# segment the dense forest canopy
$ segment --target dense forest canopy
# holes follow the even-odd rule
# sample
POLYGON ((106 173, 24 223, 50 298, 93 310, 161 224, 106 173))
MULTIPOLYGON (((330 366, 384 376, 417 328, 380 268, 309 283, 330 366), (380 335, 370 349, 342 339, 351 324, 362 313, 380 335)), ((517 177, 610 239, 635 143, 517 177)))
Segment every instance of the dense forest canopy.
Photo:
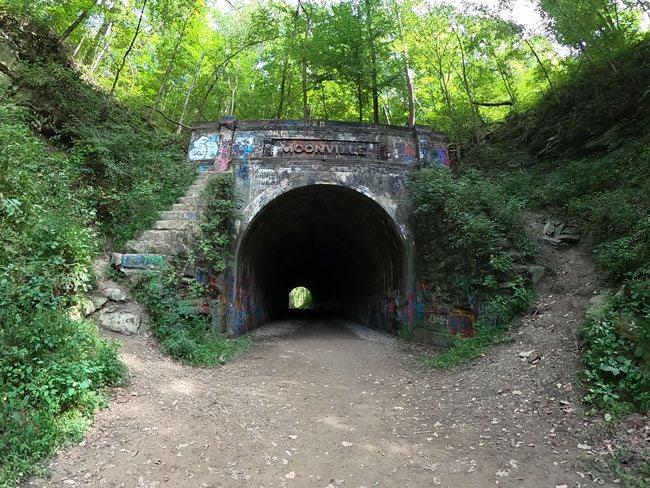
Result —
POLYGON ((509 20, 521 0, 477 2, 418 0, 217 0, 7 0, 10 6, 49 23, 66 43, 85 72, 130 105, 150 112, 150 119, 181 131, 181 125, 232 115, 245 119, 268 118, 356 120, 402 125, 421 123, 449 132, 455 141, 478 135, 484 127, 514 111, 524 110, 561 84, 566 77, 586 64, 601 63, 616 71, 615 54, 646 36, 650 16, 650 2, 643 0, 543 0, 527 3, 541 22, 534 30, 524 19, 509 20))

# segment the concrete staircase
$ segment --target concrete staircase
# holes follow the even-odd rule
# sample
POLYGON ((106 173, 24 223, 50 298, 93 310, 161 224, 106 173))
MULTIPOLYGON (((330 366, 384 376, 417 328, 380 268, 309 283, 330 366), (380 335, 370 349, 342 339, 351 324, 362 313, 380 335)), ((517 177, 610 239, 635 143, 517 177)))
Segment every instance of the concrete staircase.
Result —
POLYGON ((168 210, 160 212, 159 219, 153 224, 151 229, 143 232, 127 243, 122 253, 113 253, 111 257, 111 264, 128 274, 142 270, 158 270, 170 256, 186 256, 195 234, 199 229, 199 225, 205 218, 206 204, 201 196, 210 177, 218 173, 214 169, 199 172, 195 181, 188 189, 184 196, 168 210))

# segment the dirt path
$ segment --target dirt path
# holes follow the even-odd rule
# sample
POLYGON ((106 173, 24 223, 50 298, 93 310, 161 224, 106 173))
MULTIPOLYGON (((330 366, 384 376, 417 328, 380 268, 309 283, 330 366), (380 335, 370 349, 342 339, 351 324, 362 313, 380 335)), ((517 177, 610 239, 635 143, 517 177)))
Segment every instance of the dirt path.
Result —
POLYGON ((342 321, 292 321, 269 325, 259 330, 248 355, 217 370, 182 366, 163 356, 152 339, 119 337, 124 345, 122 354, 133 375, 132 385, 117 390, 110 407, 99 414, 83 442, 64 451, 53 461, 51 480, 30 480, 24 486, 225 487, 325 487, 329 484, 345 487, 481 487, 495 485, 510 487, 571 487, 614 486, 610 480, 593 479, 592 439, 601 433, 602 425, 588 421, 581 412, 580 393, 574 384, 578 358, 574 328, 595 288, 596 277, 576 248, 563 251, 544 249, 547 256, 556 266, 556 274, 544 282, 538 299, 511 342, 495 347, 472 365, 445 372, 423 370, 421 360, 424 350, 362 327, 342 321), (533 365, 519 357, 519 352, 533 350, 543 358, 533 365))

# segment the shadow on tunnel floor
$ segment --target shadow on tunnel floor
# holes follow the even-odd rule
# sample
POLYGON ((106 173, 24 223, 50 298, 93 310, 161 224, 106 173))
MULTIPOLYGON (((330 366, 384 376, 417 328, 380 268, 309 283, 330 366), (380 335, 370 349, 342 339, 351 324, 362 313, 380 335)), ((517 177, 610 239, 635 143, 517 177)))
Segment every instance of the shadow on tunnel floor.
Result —
POLYGON ((292 331, 289 335, 299 339, 314 338, 331 340, 332 339, 344 339, 359 338, 356 334, 351 331, 349 326, 351 326, 364 329, 368 327, 355 320, 344 317, 339 314, 320 310, 288 309, 274 320, 259 327, 258 329, 273 328, 284 325, 289 325, 292 331))

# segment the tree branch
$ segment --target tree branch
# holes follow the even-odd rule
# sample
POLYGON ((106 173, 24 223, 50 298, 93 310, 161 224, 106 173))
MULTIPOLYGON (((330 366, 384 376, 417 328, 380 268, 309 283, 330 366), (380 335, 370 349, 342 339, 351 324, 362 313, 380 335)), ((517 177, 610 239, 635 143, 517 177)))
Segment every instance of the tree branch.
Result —
POLYGON ((472 103, 475 105, 479 106, 490 107, 509 106, 513 106, 513 105, 512 101, 494 102, 481 102, 473 101, 472 103))
MULTIPOLYGON (((155 109, 155 111, 161 115, 168 121, 184 129, 191 130, 191 127, 184 124, 178 121, 176 121, 172 119, 163 112, 157 109, 155 109)), ((152 106, 144 106, 144 108, 154 110, 152 106)))

